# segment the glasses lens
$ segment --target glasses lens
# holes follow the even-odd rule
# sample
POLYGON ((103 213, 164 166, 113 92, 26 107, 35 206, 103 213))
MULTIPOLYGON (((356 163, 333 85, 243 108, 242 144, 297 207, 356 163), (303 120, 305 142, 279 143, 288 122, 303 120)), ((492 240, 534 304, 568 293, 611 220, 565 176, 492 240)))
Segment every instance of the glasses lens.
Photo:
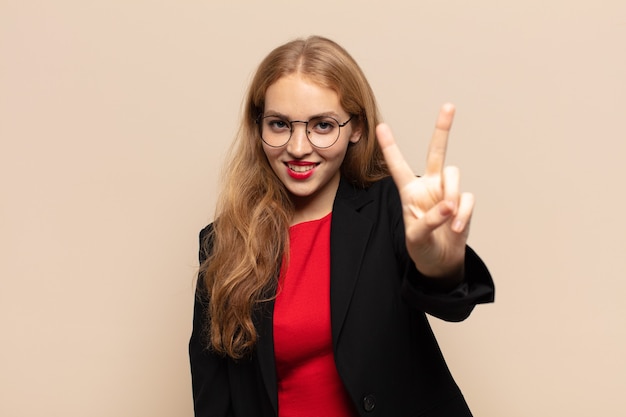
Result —
POLYGON ((309 120, 307 128, 307 134, 310 141, 314 146, 321 148, 326 148, 331 146, 335 143, 339 136, 340 128, 337 120, 331 117, 318 117, 309 120))
POLYGON ((261 136, 264 142, 271 146, 278 147, 285 145, 289 141, 291 133, 291 126, 289 122, 277 116, 266 116, 261 121, 260 127, 261 131, 261 136))

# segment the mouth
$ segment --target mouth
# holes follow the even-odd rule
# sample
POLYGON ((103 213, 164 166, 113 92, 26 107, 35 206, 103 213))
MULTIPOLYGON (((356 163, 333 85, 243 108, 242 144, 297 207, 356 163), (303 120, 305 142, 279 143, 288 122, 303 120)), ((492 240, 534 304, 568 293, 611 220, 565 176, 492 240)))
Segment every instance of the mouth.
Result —
POLYGON ((307 172, 311 170, 317 166, 319 164, 312 163, 302 164, 286 163, 287 167, 292 171, 299 173, 302 173, 307 172))
POLYGON ((308 178, 313 174, 314 170, 319 164, 319 163, 300 161, 289 161, 284 163, 287 169, 287 173, 293 178, 299 180, 304 180, 308 178))

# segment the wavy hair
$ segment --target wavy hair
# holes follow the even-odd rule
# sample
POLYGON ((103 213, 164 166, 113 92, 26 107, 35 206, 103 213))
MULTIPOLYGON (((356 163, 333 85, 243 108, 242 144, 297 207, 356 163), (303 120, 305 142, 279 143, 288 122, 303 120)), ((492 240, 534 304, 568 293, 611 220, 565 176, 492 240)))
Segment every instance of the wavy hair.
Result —
POLYGON ((264 110, 265 95, 268 87, 287 74, 299 73, 320 86, 332 89, 338 94, 342 108, 354 117, 352 122, 361 128, 361 140, 350 144, 341 167, 342 177, 356 186, 364 188, 389 174, 375 136, 375 128, 380 120, 373 92, 362 71, 354 60, 341 46, 326 38, 314 36, 289 42, 273 50, 260 64, 253 78, 245 99, 242 121, 224 171, 223 188, 219 197, 213 229, 202 248, 208 256, 199 269, 207 291, 209 324, 207 330, 208 348, 237 360, 251 353, 257 341, 257 333, 253 321, 253 312, 264 303, 274 298, 281 265, 288 250, 288 230, 294 209, 289 193, 270 167, 263 150, 260 136, 256 122, 264 110))

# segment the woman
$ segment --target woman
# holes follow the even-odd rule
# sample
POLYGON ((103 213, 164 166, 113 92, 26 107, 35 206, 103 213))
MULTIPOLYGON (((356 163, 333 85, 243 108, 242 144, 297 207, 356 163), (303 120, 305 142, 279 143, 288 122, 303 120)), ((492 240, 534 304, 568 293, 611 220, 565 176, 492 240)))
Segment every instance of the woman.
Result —
POLYGON ((466 244, 473 207, 473 195, 459 192, 459 170, 443 165, 454 109, 450 104, 442 108, 429 149, 425 176, 416 177, 403 159, 387 126, 380 124, 374 96, 360 68, 345 50, 326 38, 312 37, 290 42, 275 49, 260 64, 247 95, 243 119, 227 169, 215 221, 201 232, 200 269, 190 348, 195 416, 471 416, 470 412, 447 367, 424 313, 454 322, 467 318, 475 304, 493 301, 493 282, 484 264, 466 244))

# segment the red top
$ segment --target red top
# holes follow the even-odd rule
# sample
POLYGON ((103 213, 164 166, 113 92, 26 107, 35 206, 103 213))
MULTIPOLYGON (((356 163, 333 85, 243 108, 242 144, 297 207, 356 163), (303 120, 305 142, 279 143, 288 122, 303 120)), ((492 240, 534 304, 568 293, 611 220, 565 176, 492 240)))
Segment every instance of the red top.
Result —
POLYGON ((290 228, 290 251, 289 266, 281 275, 278 295, 275 301, 274 316, 274 341, 276 365, 278 381, 278 417, 351 417, 357 415, 335 368, 331 331, 330 294, 330 235, 331 213, 322 219, 296 224, 290 228))

